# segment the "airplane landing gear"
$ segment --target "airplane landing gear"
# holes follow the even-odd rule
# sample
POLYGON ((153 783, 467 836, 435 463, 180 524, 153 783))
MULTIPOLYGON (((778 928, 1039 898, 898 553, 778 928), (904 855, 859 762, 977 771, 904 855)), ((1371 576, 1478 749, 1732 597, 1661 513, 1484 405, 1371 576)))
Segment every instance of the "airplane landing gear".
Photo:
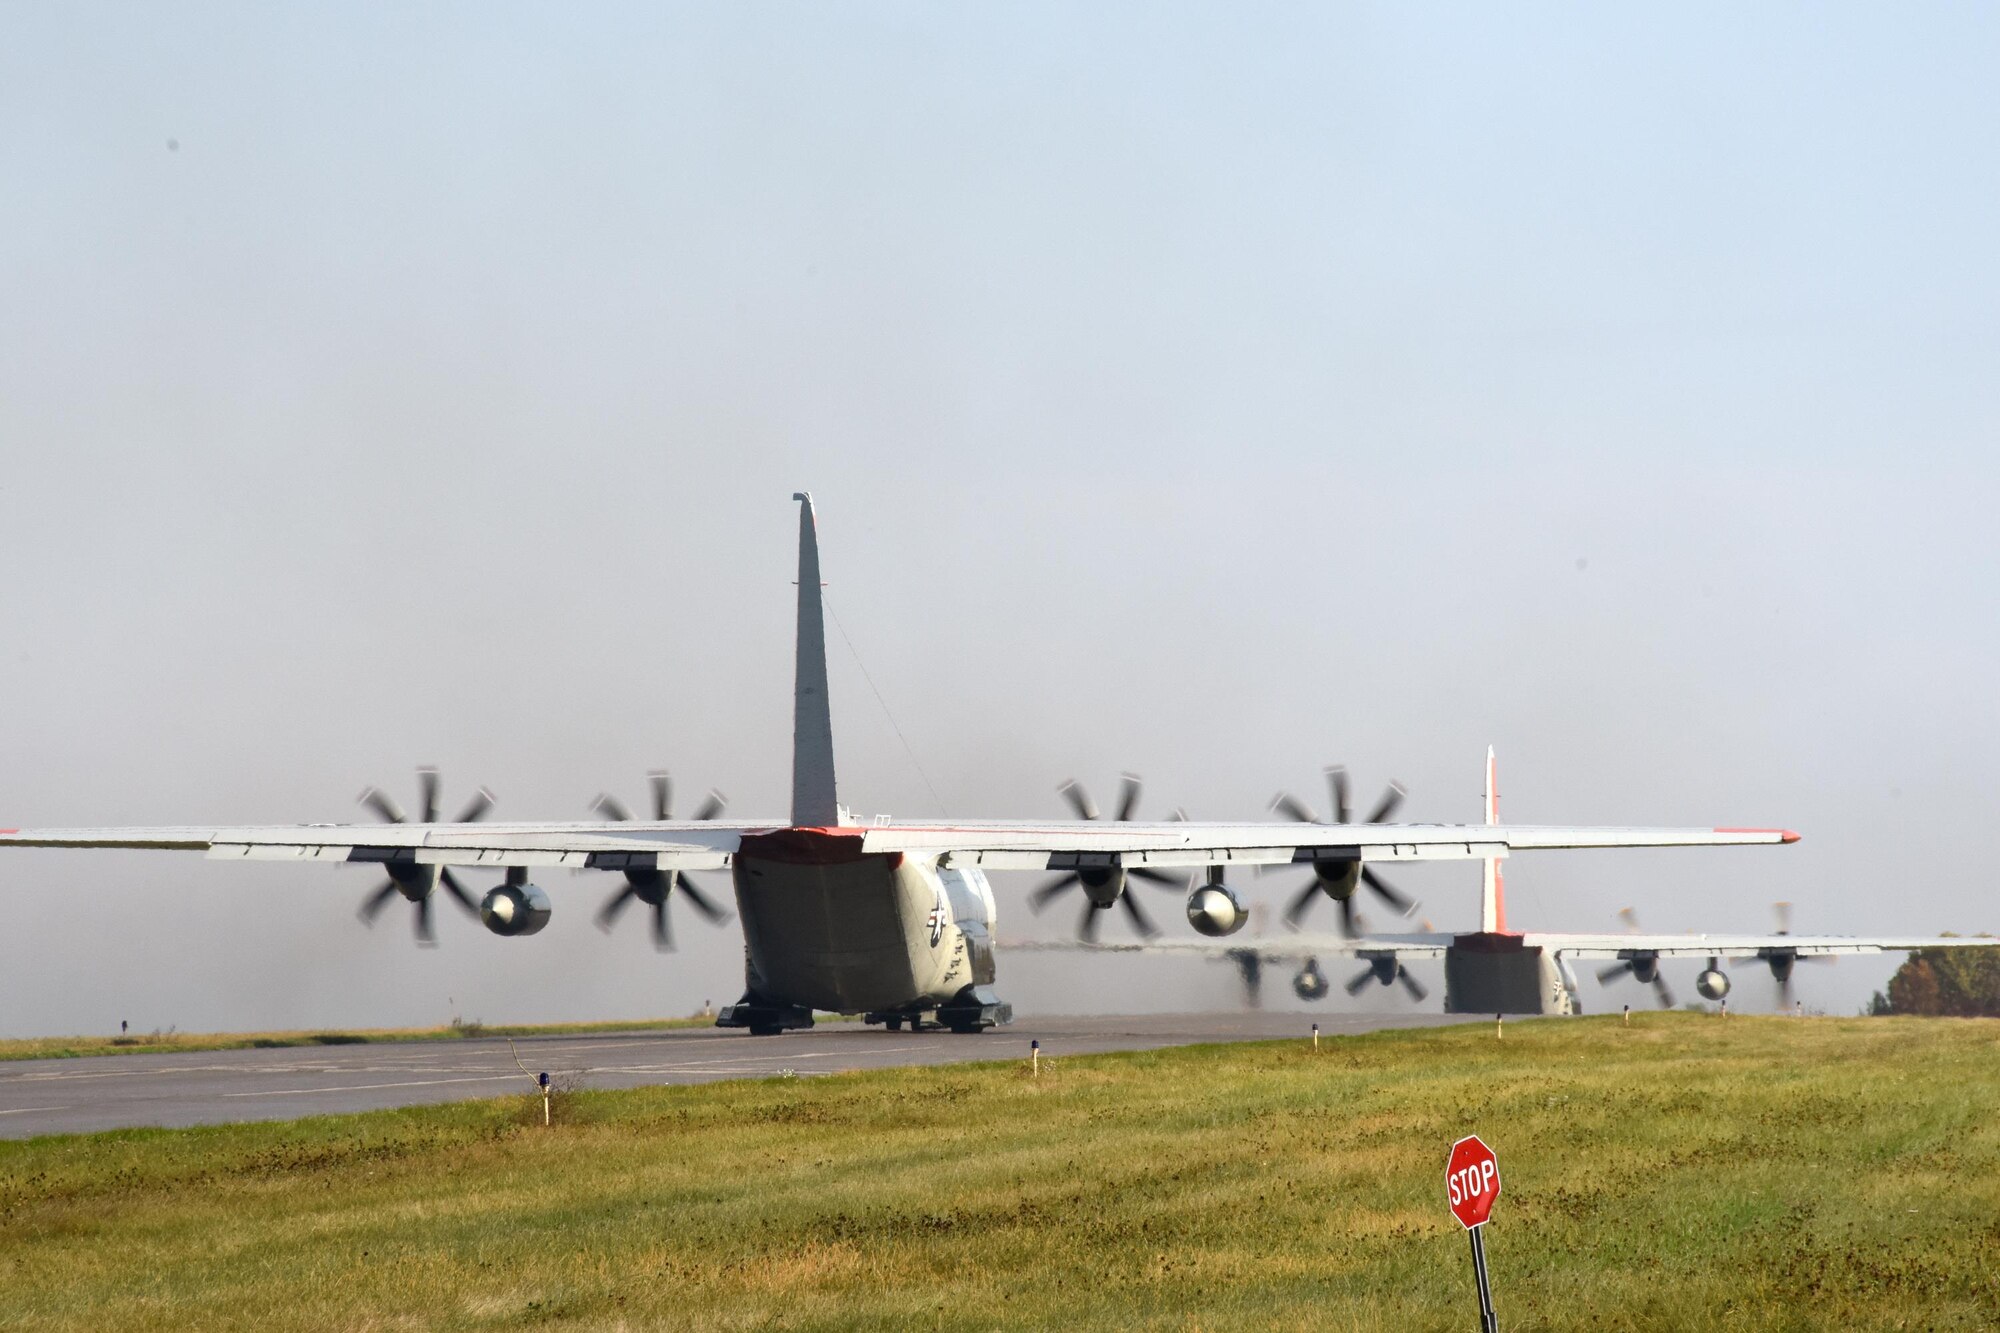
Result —
POLYGON ((892 1032, 901 1031, 906 1024, 913 1033, 941 1027, 960 1034, 974 1034, 996 1025, 1012 1022, 1012 1005, 1000 1000, 987 986, 967 986, 945 1003, 936 1006, 933 1017, 927 1017, 931 1010, 920 1008, 874 1011, 865 1014, 862 1021, 871 1025, 879 1025, 892 1032))
POLYGON ((797 1006, 771 1003, 747 992, 743 999, 722 1009, 716 1020, 716 1026, 726 1028, 745 1028, 754 1036, 776 1035, 788 1030, 811 1029, 815 1024, 810 1010, 797 1006))

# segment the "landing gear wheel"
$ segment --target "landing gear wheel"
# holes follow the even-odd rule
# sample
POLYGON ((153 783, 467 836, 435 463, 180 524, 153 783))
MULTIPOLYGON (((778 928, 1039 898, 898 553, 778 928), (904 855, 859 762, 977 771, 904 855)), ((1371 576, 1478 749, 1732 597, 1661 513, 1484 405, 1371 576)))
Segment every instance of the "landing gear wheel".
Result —
POLYGON ((953 1033, 961 1035, 977 1035, 986 1030, 986 1025, 974 1024, 950 1024, 950 1029, 953 1033))
POLYGON ((773 1036, 780 1035, 783 1031, 782 1027, 771 1025, 763 1025, 752 1023, 748 1029, 751 1036, 773 1036))
POLYGON ((885 1029, 892 1032, 900 1031, 902 1027, 902 1020, 899 1018, 889 1018, 884 1021, 885 1029))

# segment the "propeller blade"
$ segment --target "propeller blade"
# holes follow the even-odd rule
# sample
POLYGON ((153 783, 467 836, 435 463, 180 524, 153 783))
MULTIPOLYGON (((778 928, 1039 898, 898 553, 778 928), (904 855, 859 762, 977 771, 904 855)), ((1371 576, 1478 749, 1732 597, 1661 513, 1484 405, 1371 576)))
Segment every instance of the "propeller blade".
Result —
POLYGON ((1364 866, 1361 871, 1361 878, 1364 884, 1401 913, 1405 917, 1411 916, 1418 906, 1416 901, 1392 887, 1372 870, 1364 866))
POLYGON ((609 932, 615 921, 629 903, 637 897, 636 887, 629 883, 607 900, 597 915, 596 922, 600 929, 609 932))
POLYGON ((1083 916, 1079 924, 1078 937, 1080 941, 1089 944, 1096 944, 1098 935, 1098 918, 1102 910, 1093 902, 1087 902, 1083 916))
POLYGON ((1599 969, 1596 975, 1601 985, 1607 984, 1618 978, 1634 971, 1635 966, 1634 961, 1627 959, 1599 969))
POLYGON ((1338 900, 1343 932, 1348 938, 1357 938, 1361 933, 1357 922, 1353 897, 1351 896, 1338 900))
POLYGON ((1662 1009, 1671 1009, 1674 1005, 1674 997, 1662 973, 1656 971, 1653 981, 1653 987, 1662 1009))
POLYGON ((1080 876, 1072 871, 1058 876, 1048 881, 1030 895, 1029 904, 1032 912, 1039 913, 1055 898, 1076 884, 1080 883, 1080 876))
POLYGON ((372 786, 367 788, 357 797, 357 801, 375 811, 379 818, 386 822, 399 824, 407 822, 405 814, 392 798, 378 788, 372 786))
POLYGON ((479 916, 479 906, 448 867, 440 870, 439 883, 465 911, 476 918, 479 916))
POLYGON ((1273 798, 1270 807, 1274 812, 1280 813, 1297 822, 1306 823, 1319 823, 1314 812, 1295 797, 1286 792, 1280 792, 1273 798))
POLYGON ((481 787, 460 811, 455 822, 462 823, 475 823, 483 819, 494 806, 495 799, 488 789, 481 787))
POLYGON ((1190 817, 1187 811, 1184 807, 1176 807, 1169 817, 1169 822, 1188 822, 1190 817))
POLYGON ((1778 980, 1778 990, 1781 1007, 1786 1010, 1791 1010, 1795 1002, 1795 994, 1791 975, 1787 975, 1778 980))
POLYGON ((1358 996, 1361 992, 1374 978, 1374 972, 1372 966, 1365 969, 1344 985, 1344 989, 1351 996, 1358 996))
POLYGON ((1287 907, 1284 919, 1289 928, 1296 930, 1307 909, 1313 905, 1313 901, 1320 891, 1317 877, 1309 880, 1287 907))
POLYGON ((692 817, 697 821, 708 821, 717 818, 726 808, 727 798, 718 791, 711 789, 702 805, 692 817))
POLYGON ((359 912, 360 919, 365 923, 372 925, 375 918, 390 899, 397 895, 397 889, 393 880, 385 880, 377 890, 364 900, 359 912))
POLYGON ((674 947, 666 898, 662 899, 652 907, 652 933, 655 946, 659 951, 672 951, 674 947))
POLYGON ((1119 822, 1129 821, 1135 812, 1142 788, 1141 780, 1135 775, 1127 773, 1121 775, 1120 786, 1121 791, 1119 807, 1115 819, 1119 822))
POLYGON ((671 796, 672 792, 670 774, 661 770, 648 772, 649 783, 653 797, 654 818, 658 821, 665 822, 671 818, 671 796))
POLYGON ((629 809, 615 797, 607 793, 600 794, 591 807, 594 812, 602 815, 605 819, 617 822, 629 822, 633 817, 629 809))
POLYGON ((719 906, 690 880, 686 872, 680 872, 677 879, 678 887, 693 907, 712 924, 721 925, 731 919, 731 914, 719 906))
POLYGON ((1184 881, 1180 878, 1150 868, 1140 867, 1127 870, 1128 878, 1159 886, 1175 891, 1179 891, 1184 881))
POLYGON ((1397 972, 1397 980, 1401 982, 1414 1001, 1421 1003, 1427 999, 1427 989, 1405 968, 1399 965, 1397 972))
POLYGON ((1099 811, 1085 790, 1074 780, 1069 780, 1057 790, 1070 804, 1080 819, 1094 821, 1100 818, 1099 811))
POLYGON ((1384 796, 1370 813, 1364 823, 1377 824, 1384 822, 1401 804, 1406 794, 1406 790, 1399 782, 1392 782, 1384 796))
POLYGON ((423 814, 421 822, 425 824, 435 824, 438 812, 439 774, 435 767, 425 766, 417 770, 420 795, 420 803, 423 814))
POLYGON ((1777 922, 1776 934, 1788 936, 1791 932, 1792 906, 1791 902, 1781 901, 1773 904, 1777 922))
POLYGON ((1159 931, 1143 908, 1129 891, 1120 895, 1120 901, 1135 930, 1143 937, 1149 939, 1156 937, 1159 931))
POLYGON ((1261 984, 1263 965, 1262 955, 1251 949, 1233 950, 1230 956, 1236 965, 1245 990, 1246 1006, 1254 1009, 1261 1007, 1261 984))
POLYGON ((1630 906, 1619 909, 1618 916, 1624 924, 1627 933, 1638 933, 1639 925, 1636 913, 1630 906))
POLYGON ((434 947, 436 943, 432 919, 432 895, 427 894, 415 902, 415 931, 418 944, 423 947, 434 947))
POLYGON ((1332 822, 1339 824, 1349 823, 1351 819, 1348 776, 1344 766, 1336 765, 1328 767, 1325 771, 1329 784, 1333 815, 1332 822))

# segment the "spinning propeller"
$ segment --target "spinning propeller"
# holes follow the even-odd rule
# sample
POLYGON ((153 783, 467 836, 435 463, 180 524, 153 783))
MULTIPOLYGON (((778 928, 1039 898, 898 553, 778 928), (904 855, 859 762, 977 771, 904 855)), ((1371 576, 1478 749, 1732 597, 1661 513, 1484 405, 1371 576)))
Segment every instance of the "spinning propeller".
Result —
MULTIPOLYGON (((389 878, 364 900, 358 916, 370 926, 390 899, 399 894, 414 905, 414 929, 419 946, 435 947, 431 908, 434 887, 440 886, 475 919, 479 916, 478 905, 448 868, 393 860, 384 864, 389 878)), ((416 822, 427 825, 437 822, 439 787, 438 769, 426 766, 418 769, 421 818, 416 822)), ((381 789, 370 786, 357 799, 387 823, 402 824, 410 822, 401 807, 381 789)), ((475 823, 489 812, 494 802, 492 794, 482 786, 460 812, 454 823, 475 823)))
MULTIPOLYGON (((695 885, 684 870, 630 867, 623 871, 627 886, 607 900, 596 917, 599 927, 608 932, 624 909, 635 898, 652 908, 652 930, 655 947, 666 952, 674 948, 668 908, 669 899, 676 890, 713 925, 725 924, 731 917, 695 885)), ((668 773, 656 770, 648 775, 653 798, 654 819, 662 823, 671 820, 672 787, 668 773)), ((612 795, 601 794, 592 808, 611 822, 628 822, 634 818, 629 809, 612 795)), ((713 789, 692 818, 699 821, 713 820, 726 808, 726 797, 713 789)))
MULTIPOLYGON (((1793 973, 1795 965, 1800 962, 1819 963, 1834 963, 1837 959, 1830 955, 1801 955, 1796 950, 1787 948, 1767 948, 1758 950, 1758 958, 1766 962, 1776 985, 1781 1009, 1790 1010, 1794 1004, 1793 973)), ((1787 936, 1791 934, 1791 902, 1781 901, 1773 904, 1777 922, 1776 935, 1787 936)))
MULTIPOLYGON (((1387 883, 1380 875, 1356 859, 1330 858, 1313 861, 1313 877, 1289 903, 1284 917, 1287 925, 1296 930, 1318 895, 1324 894, 1339 904, 1344 932, 1351 938, 1358 934, 1353 898, 1357 886, 1364 885, 1407 918, 1419 904, 1387 883)), ((1344 825, 1351 823, 1348 778, 1344 767, 1336 765, 1326 769, 1332 801, 1332 819, 1322 821, 1310 808, 1289 793, 1281 792, 1271 802, 1271 808, 1301 823, 1344 825)), ((1399 783, 1392 782, 1362 824, 1379 824, 1395 811, 1407 793, 1399 783)))
MULTIPOLYGON (((1088 900, 1078 928, 1078 939, 1086 943, 1096 943, 1099 915, 1121 903, 1134 929, 1144 938, 1155 938, 1160 932, 1126 887, 1127 880, 1136 880, 1177 893, 1183 888, 1182 880, 1147 867, 1089 866, 1065 872, 1046 882, 1029 897, 1030 909, 1039 914, 1052 900, 1073 889, 1081 889, 1088 900)), ((1093 821, 1102 818, 1098 808, 1080 784, 1071 779, 1058 789, 1081 819, 1093 821)), ((1133 817, 1142 789, 1141 779, 1130 773, 1121 776, 1120 798, 1115 820, 1124 823, 1133 817)), ((1185 819, 1185 813, 1176 811, 1175 819, 1185 819)))
POLYGON ((1386 986, 1400 982, 1414 1001, 1421 1003, 1427 998, 1428 991, 1395 956, 1381 956, 1371 960, 1367 967, 1344 985, 1349 996, 1357 996, 1371 981, 1386 986))
MULTIPOLYGON (((1659 969, 1660 960, 1657 953, 1636 950, 1633 955, 1598 970, 1597 979, 1602 986, 1629 974, 1639 981, 1652 984, 1661 1009, 1673 1008, 1674 996, 1659 969)), ((1636 914, 1631 907, 1620 909, 1619 916, 1625 922, 1628 933, 1636 933, 1638 929, 1636 914)))
POLYGON ((1263 975, 1264 958, 1256 948, 1245 947, 1229 949, 1225 954, 1237 968, 1244 990, 1245 1006, 1251 1009, 1261 1008, 1261 991, 1263 975))

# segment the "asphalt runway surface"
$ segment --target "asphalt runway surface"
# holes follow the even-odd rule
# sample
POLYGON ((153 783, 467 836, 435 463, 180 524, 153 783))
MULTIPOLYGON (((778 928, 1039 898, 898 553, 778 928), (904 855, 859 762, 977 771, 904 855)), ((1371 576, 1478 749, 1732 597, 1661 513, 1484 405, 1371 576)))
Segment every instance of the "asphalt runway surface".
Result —
MULTIPOLYGON (((0 1138, 292 1118, 533 1092, 504 1039, 477 1039, 101 1056, 0 1062, 0 1138)), ((578 1087, 617 1088, 774 1076, 787 1071, 800 1076, 894 1066, 1027 1058, 1030 1040, 1040 1040, 1044 1058, 1213 1042, 1308 1037, 1315 1021, 1326 1036, 1469 1020, 1441 1014, 1244 1013, 1032 1018, 973 1037, 937 1031, 893 1033, 852 1023, 827 1023, 809 1031, 762 1038, 714 1028, 514 1039, 526 1068, 565 1077, 578 1087)))

